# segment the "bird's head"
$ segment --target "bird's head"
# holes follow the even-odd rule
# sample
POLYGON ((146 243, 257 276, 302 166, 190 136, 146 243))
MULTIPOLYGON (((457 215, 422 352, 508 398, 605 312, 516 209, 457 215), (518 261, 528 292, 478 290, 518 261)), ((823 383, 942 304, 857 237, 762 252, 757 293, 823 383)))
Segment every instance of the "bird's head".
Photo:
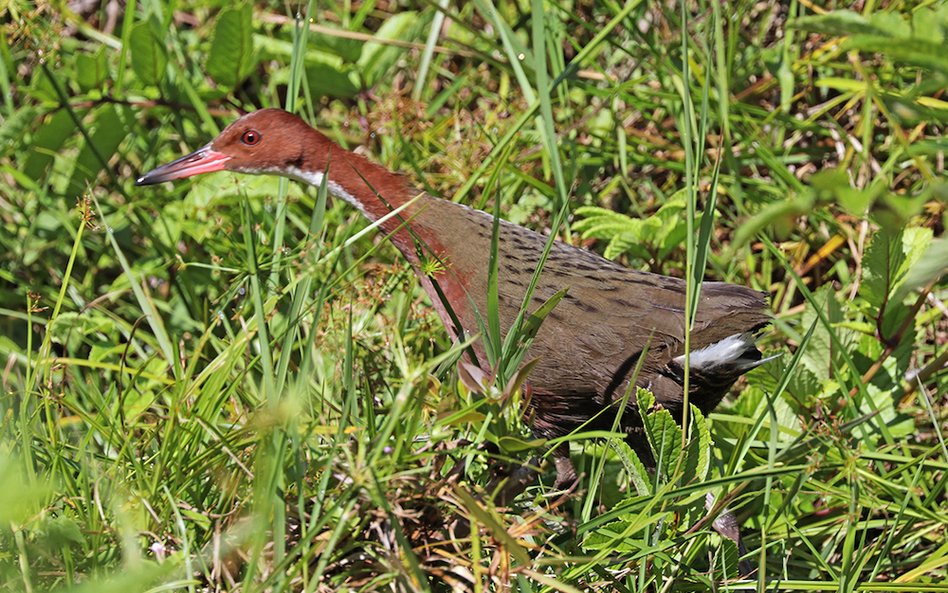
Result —
POLYGON ((320 172, 326 168, 322 165, 327 158, 331 142, 294 114, 278 109, 263 109, 246 115, 229 125, 212 141, 196 151, 146 173, 136 180, 136 185, 150 185, 189 177, 200 174, 224 170, 255 174, 274 174, 297 178, 305 177, 307 173, 320 172))

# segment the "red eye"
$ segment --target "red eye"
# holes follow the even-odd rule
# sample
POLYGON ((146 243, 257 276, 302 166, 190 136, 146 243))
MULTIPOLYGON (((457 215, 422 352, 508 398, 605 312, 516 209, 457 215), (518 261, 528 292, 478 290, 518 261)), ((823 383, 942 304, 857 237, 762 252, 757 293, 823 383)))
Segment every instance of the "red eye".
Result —
POLYGON ((242 135, 241 140, 244 144, 251 146, 258 144, 261 138, 260 133, 254 130, 248 130, 242 135))

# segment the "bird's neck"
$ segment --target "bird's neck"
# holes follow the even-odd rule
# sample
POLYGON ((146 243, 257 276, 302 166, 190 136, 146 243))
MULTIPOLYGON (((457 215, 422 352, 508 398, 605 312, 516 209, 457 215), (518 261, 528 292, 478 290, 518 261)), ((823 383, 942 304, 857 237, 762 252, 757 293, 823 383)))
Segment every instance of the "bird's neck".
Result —
POLYGON ((346 150, 327 139, 323 153, 326 161, 318 166, 289 167, 287 175, 319 188, 325 180, 329 194, 354 206, 367 218, 373 222, 381 221, 379 225, 383 232, 390 235, 395 246, 412 261, 417 262, 419 231, 424 231, 411 221, 423 208, 429 207, 434 200, 413 187, 404 177, 392 172, 360 155, 346 150))

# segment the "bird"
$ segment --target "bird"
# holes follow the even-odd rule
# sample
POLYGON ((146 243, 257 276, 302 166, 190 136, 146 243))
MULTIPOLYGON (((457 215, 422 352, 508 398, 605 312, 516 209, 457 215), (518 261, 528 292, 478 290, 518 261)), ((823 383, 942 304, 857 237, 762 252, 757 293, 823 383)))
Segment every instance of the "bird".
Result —
MULTIPOLYGON (((324 182, 330 195, 356 207, 368 220, 376 222, 410 264, 453 340, 479 335, 488 306, 488 290, 495 221, 498 314, 501 332, 505 334, 515 325, 526 292, 549 237, 479 210, 419 191, 409 179, 338 145, 299 117, 282 109, 268 108, 242 115, 208 144, 187 155, 148 172, 135 181, 141 187, 217 171, 284 176, 319 188, 324 182)), ((630 269, 588 250, 558 240, 553 242, 529 303, 534 310, 566 290, 542 322, 524 360, 535 361, 526 382, 531 392, 523 410, 535 436, 546 439, 564 437, 582 427, 611 429, 617 405, 633 386, 651 389, 657 403, 681 420, 685 399, 686 283, 683 279, 630 269)), ((756 346, 757 336, 771 321, 767 294, 747 287, 711 281, 702 284, 690 336, 688 401, 706 414, 716 407, 739 376, 767 361, 756 346)), ((654 464, 636 405, 626 405, 620 423, 628 443, 646 465, 654 464)), ((552 450, 557 486, 566 486, 578 479, 566 443, 552 450)), ((484 369, 488 359, 482 340, 475 340, 466 356, 484 369)))

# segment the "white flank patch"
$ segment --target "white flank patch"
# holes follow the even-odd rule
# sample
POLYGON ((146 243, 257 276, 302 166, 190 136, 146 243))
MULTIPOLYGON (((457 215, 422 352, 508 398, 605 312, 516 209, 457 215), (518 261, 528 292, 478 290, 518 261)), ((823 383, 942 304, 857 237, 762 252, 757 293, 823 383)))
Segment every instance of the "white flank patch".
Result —
MULTIPOLYGON (((754 347, 754 338, 749 332, 730 336, 720 341, 690 353, 690 365, 692 369, 699 370, 725 365, 752 368, 758 365, 764 361, 746 358, 742 358, 748 349, 754 347)), ((680 365, 684 366, 685 358, 683 354, 673 359, 680 365)))

